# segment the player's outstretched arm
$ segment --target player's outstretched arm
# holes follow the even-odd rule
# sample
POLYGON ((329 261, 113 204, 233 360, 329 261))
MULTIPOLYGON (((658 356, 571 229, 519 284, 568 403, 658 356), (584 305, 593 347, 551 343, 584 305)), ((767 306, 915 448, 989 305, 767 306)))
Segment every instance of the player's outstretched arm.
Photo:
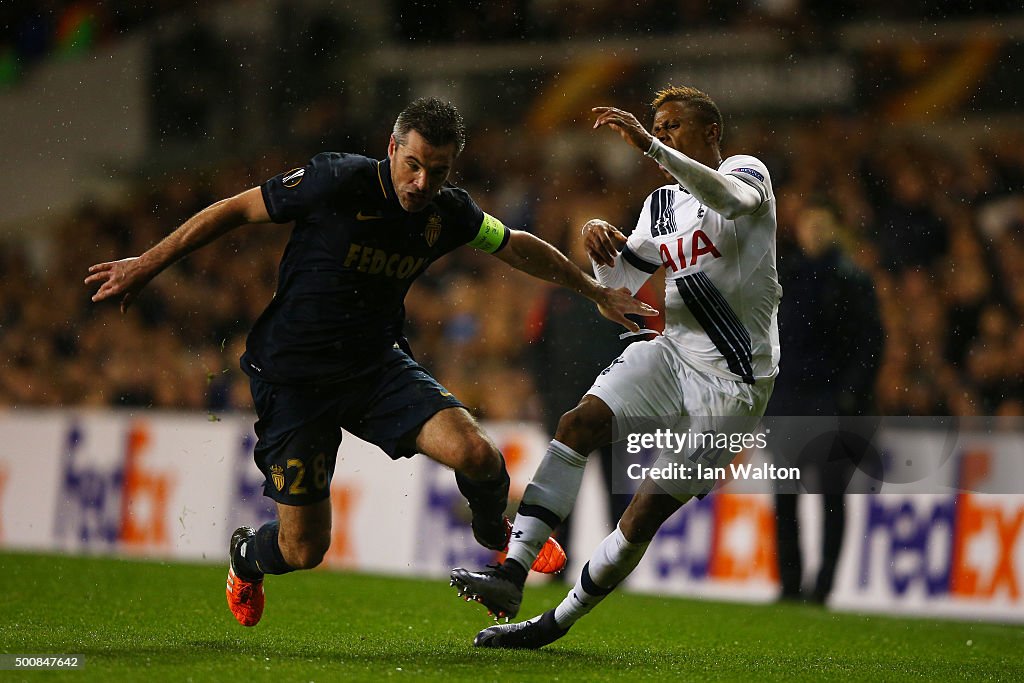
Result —
POLYGON ((527 232, 512 230, 507 246, 493 255, 517 269, 538 278, 571 289, 595 302, 603 316, 634 332, 640 329, 635 322, 626 318, 626 314, 637 314, 646 316, 657 315, 657 311, 646 304, 634 298, 627 288, 615 289, 603 286, 582 271, 551 245, 527 232))
POLYGON ((707 166, 664 144, 643 128, 633 114, 616 108, 603 106, 591 109, 597 116, 593 128, 607 126, 616 131, 625 141, 656 161, 685 188, 704 204, 727 219, 733 219, 756 212, 762 205, 763 199, 758 191, 746 183, 734 177, 707 166))
POLYGON ((99 288, 92 297, 92 301, 97 302, 120 296, 121 300, 120 308, 123 314, 148 282, 170 265, 191 252, 211 242, 233 229, 247 223, 264 223, 270 221, 260 188, 256 187, 229 198, 217 202, 199 212, 154 246, 139 256, 92 265, 88 270, 89 274, 84 281, 87 285, 100 284, 99 288))

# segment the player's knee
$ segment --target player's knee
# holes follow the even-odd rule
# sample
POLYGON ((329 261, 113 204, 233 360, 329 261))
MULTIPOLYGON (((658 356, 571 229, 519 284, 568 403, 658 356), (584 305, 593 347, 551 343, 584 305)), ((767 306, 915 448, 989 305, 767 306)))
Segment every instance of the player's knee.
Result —
POLYGON ((280 544, 283 555, 287 564, 295 569, 311 569, 321 564, 330 546, 330 533, 310 533, 301 535, 293 539, 281 539, 280 544))
POLYGON ((623 515, 619 522, 619 527, 627 541, 631 543, 647 543, 652 541, 660 525, 652 524, 650 522, 640 510, 635 509, 631 506, 623 515))
MULTIPOLYGON (((631 543, 650 543, 661 526, 682 505, 681 501, 665 493, 648 493, 642 494, 638 492, 631 501, 619 522, 619 527, 627 541, 631 543)), ((647 486, 651 484, 650 480, 646 480, 640 486, 647 486)))
POLYGON ((603 415, 599 415, 585 404, 581 404, 562 415, 559 421, 555 437, 559 441, 581 453, 588 453, 607 442, 610 437, 606 438, 605 434, 608 430, 607 421, 603 415))
POLYGON ((488 440, 480 435, 474 435, 462 440, 459 450, 460 465, 458 469, 460 473, 471 479, 480 480, 488 480, 497 476, 501 470, 501 455, 495 446, 488 440))
POLYGON ((295 558, 296 562, 295 569, 311 569, 321 564, 329 547, 329 540, 306 543, 299 546, 297 554, 295 558))

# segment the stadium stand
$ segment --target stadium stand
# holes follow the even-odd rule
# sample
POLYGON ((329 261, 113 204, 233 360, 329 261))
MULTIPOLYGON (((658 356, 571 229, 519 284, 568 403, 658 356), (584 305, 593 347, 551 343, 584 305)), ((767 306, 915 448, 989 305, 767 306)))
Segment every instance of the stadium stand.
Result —
MULTIPOLYGON (((81 280, 85 265, 146 247, 208 202, 255 184, 326 147, 383 155, 387 129, 351 112, 357 96, 341 92, 336 104, 308 78, 300 92, 280 96, 292 116, 279 122, 291 132, 290 143, 259 154, 215 153, 202 165, 166 172, 143 167, 120 196, 86 201, 69 217, 41 217, 32 241, 19 234, 0 241, 0 365, 0 406, 146 406, 216 411, 249 408, 245 380, 236 364, 247 328, 271 296, 285 230, 271 226, 247 228, 199 252, 153 283, 132 314, 122 319, 112 306, 92 306, 81 280)), ((885 414, 1024 414, 1024 249, 1024 148, 1020 135, 994 128, 979 137, 937 138, 926 125, 888 126, 874 109, 739 120, 727 133, 726 150, 755 150, 772 168, 780 201, 781 257, 785 259, 787 232, 804 198, 825 190, 842 211, 847 248, 875 280, 888 338, 877 394, 885 414)), ((410 295, 409 333, 416 353, 441 380, 486 419, 538 419, 536 392, 524 367, 527 303, 541 296, 539 285, 489 258, 463 250, 438 263, 410 295)), ((531 145, 528 125, 495 124, 479 115, 471 118, 470 143, 458 166, 456 182, 472 190, 486 210, 559 244, 585 219, 598 214, 627 227, 636 219, 626 212, 659 180, 655 174, 633 169, 609 175, 607 161, 565 120, 541 137, 550 147, 531 145)), ((2 39, 26 63, 54 56, 58 26, 67 26, 81 4, 55 2, 41 15, 35 4, 15 3, 2 39)), ((648 23, 662 32, 722 25, 699 2, 676 2, 669 21, 660 22, 652 4, 637 3, 636 15, 608 24, 622 3, 596 3, 590 24, 571 26, 583 38, 611 25, 615 35, 644 35, 648 23)), ((475 35, 514 44, 564 36, 576 3, 522 1, 522 25, 495 17, 475 35)), ((751 27, 767 16, 838 30, 848 18, 841 4, 794 0, 788 3, 746 2, 743 11, 730 13, 730 26, 751 27)), ((434 42, 439 34, 412 2, 393 2, 395 40, 434 42)), ((143 26, 155 16, 106 12, 95 16, 96 34, 110 40, 143 26)), ((857 17, 899 20, 928 14, 910 3, 858 3, 857 17)), ((946 3, 944 17, 1007 15, 1014 3, 946 3)), ((358 103, 386 119, 399 101, 358 103)), ((173 3, 155 3, 153 13, 184 12, 173 3)), ((453 42, 474 40, 468 30, 444 33, 453 42)), ((326 36, 346 28, 321 21, 315 24, 326 36)))

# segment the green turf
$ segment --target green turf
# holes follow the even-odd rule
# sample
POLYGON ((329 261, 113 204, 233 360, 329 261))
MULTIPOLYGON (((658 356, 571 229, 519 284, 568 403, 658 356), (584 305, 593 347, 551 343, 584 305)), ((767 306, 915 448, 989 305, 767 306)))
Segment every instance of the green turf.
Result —
MULTIPOLYGON (((564 639, 538 652, 484 652, 471 648, 473 634, 490 623, 479 605, 458 602, 446 581, 421 581, 318 571, 268 579, 268 605, 262 623, 250 630, 236 624, 225 606, 223 591, 225 569, 218 567, 0 553, 0 653, 84 654, 87 662, 83 671, 56 673, 0 672, 0 680, 126 681, 131 680, 257 681, 416 680, 521 681, 668 679, 781 680, 861 679, 866 680, 1024 680, 1024 630, 1020 627, 837 614, 806 606, 751 606, 629 595, 612 595, 564 639)), ((565 590, 557 586, 539 586, 528 590, 521 616, 530 616, 556 603, 565 590)))

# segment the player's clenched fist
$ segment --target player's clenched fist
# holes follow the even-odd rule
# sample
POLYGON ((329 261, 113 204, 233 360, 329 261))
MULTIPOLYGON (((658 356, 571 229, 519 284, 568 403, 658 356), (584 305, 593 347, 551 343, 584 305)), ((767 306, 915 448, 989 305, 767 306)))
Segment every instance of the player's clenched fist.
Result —
POLYGON ((584 245, 590 258, 596 263, 614 268, 615 258, 627 241, 625 236, 612 225, 602 219, 591 219, 583 226, 582 231, 584 239, 584 245))

